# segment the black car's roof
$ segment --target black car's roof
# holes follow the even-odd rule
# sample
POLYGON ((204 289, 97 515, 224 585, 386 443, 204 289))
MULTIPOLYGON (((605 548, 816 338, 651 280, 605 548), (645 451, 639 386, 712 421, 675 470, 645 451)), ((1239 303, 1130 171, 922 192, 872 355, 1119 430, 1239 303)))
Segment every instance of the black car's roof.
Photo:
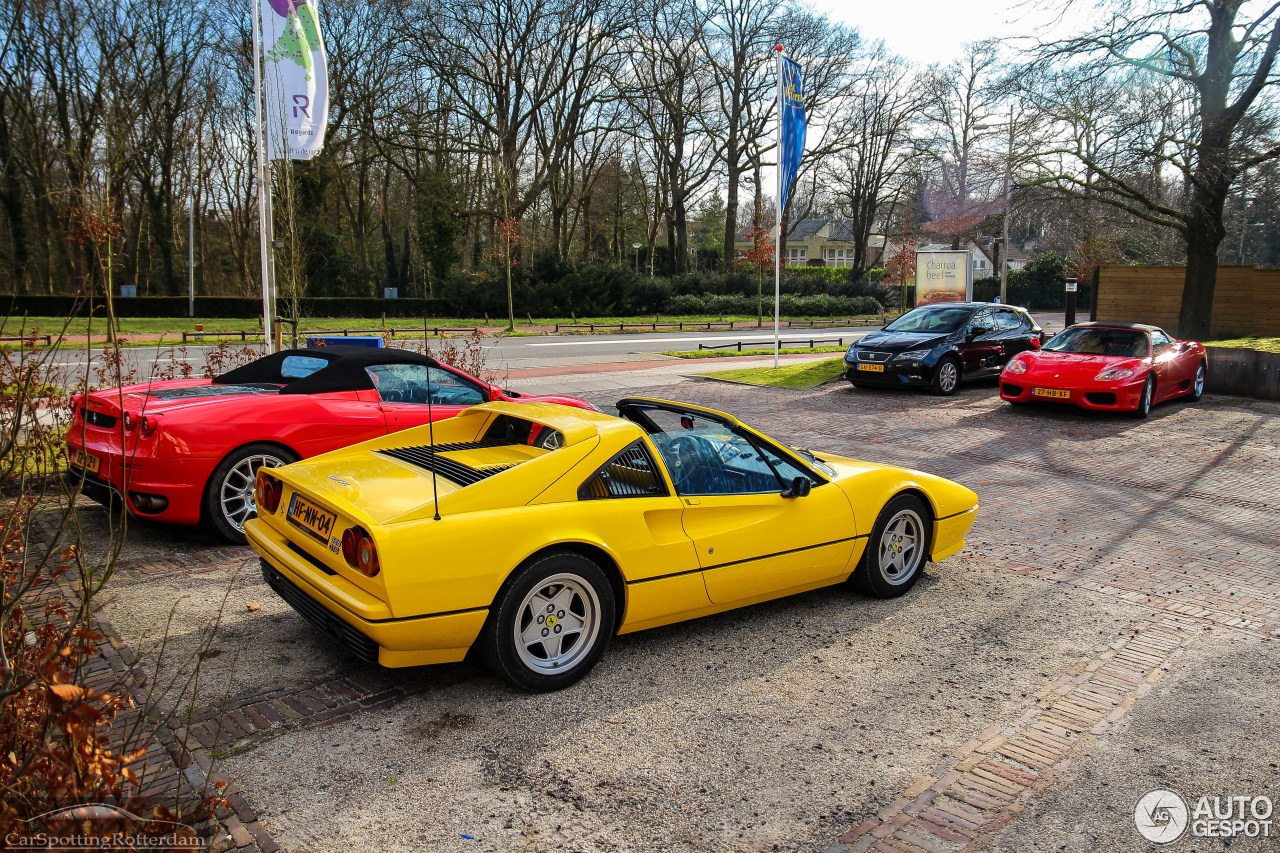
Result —
POLYGON ((371 389, 375 387, 365 368, 372 365, 391 364, 410 364, 440 366, 434 358, 402 349, 343 345, 335 345, 311 349, 287 349, 264 357, 215 377, 212 384, 281 384, 281 394, 310 394, 337 391, 371 389), (286 358, 298 356, 324 359, 329 364, 303 377, 283 376, 282 369, 286 358))
POLYGON ((957 308, 966 308, 976 310, 988 307, 993 307, 1006 308, 1025 313, 1028 311, 1020 306, 1010 304, 989 302, 940 302, 933 304, 915 307, 909 310, 925 309, 928 310, 936 309, 957 308))

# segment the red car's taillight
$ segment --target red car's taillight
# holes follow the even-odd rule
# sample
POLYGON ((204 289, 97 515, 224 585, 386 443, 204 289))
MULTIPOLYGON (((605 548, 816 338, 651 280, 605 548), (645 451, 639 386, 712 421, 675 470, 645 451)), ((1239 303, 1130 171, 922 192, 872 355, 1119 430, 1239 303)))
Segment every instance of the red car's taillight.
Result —
POLYGON ((126 431, 133 431, 138 425, 139 419, 139 415, 129 411, 126 411, 123 416, 123 424, 126 431))
POLYGON ((358 527, 353 527, 344 531, 342 538, 342 552, 347 564, 369 577, 375 576, 380 571, 380 566, 376 548, 372 539, 366 531, 358 527))
POLYGON ((258 514, 274 514, 279 506, 283 489, 281 481, 260 470, 257 475, 255 486, 255 502, 258 514))
POLYGON ((140 431, 143 436, 150 436, 159 428, 159 418, 151 415, 142 415, 139 421, 139 425, 140 431))

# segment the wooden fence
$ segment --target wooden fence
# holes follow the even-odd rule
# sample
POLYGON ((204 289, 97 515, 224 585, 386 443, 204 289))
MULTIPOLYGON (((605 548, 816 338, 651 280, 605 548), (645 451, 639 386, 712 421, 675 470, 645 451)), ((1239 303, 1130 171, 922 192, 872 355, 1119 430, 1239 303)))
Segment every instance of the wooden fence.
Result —
MULTIPOLYGON (((1101 320, 1148 323, 1162 327, 1176 334, 1185 274, 1185 267, 1101 266, 1098 272, 1095 318, 1101 320)), ((1280 270, 1237 266, 1223 266, 1218 268, 1211 324, 1213 337, 1280 336, 1280 270)))

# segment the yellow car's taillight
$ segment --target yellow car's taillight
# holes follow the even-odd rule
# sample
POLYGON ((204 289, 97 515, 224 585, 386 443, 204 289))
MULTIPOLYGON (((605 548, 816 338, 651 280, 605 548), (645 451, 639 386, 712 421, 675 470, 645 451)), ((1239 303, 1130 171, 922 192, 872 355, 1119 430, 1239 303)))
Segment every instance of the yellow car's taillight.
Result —
POLYGON ((381 570, 375 544, 369 534, 360 527, 353 527, 344 531, 342 538, 342 551, 344 558, 349 565, 369 577, 375 576, 381 570))

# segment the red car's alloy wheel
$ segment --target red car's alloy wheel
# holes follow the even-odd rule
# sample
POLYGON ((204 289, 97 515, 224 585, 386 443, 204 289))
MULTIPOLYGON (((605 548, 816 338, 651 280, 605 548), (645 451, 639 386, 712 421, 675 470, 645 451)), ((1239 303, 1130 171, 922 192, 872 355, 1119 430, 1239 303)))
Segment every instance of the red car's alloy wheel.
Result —
POLYGON ((275 445, 260 443, 239 448, 224 458, 212 474, 205 490, 204 519, 213 531, 224 538, 237 543, 245 543, 244 523, 257 514, 254 493, 257 470, 262 467, 277 467, 296 461, 298 457, 286 449, 275 445))

